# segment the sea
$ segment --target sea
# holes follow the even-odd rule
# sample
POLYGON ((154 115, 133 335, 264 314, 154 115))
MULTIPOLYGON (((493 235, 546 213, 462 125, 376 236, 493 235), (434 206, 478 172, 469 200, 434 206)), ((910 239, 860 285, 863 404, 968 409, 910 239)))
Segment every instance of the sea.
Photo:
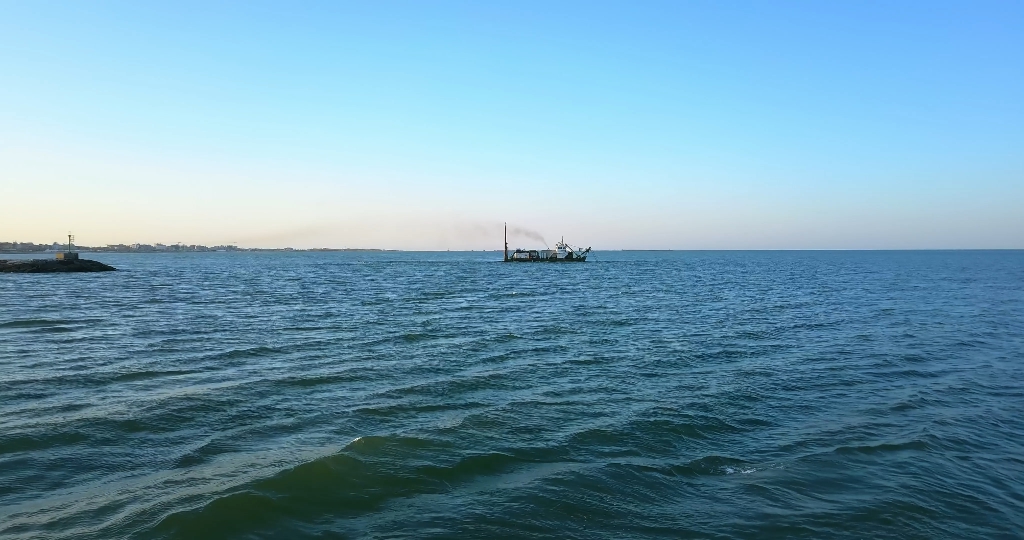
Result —
POLYGON ((0 274, 0 539, 655 538, 986 538, 1024 538, 1024 251, 596 251, 584 264, 501 264, 499 252, 402 252, 85 254, 120 270, 93 274, 0 274))

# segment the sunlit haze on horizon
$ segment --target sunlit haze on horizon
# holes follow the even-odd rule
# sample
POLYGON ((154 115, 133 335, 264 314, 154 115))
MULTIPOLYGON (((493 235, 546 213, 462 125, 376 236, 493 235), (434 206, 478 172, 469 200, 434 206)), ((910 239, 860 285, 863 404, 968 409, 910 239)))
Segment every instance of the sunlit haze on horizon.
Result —
MULTIPOLYGON (((54 242, 73 230, 82 245, 133 243, 237 244, 246 247, 434 249, 501 249, 502 224, 599 249, 757 249, 1024 248, 1024 2, 416 2, 308 3, 2 2, 0 41, 0 241, 54 242)), ((527 234, 513 234, 512 247, 543 246, 527 234)))

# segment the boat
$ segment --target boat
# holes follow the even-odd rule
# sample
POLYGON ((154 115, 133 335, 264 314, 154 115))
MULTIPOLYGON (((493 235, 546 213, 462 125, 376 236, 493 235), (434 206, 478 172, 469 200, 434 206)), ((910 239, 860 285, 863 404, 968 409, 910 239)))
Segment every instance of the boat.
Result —
POLYGON ((510 252, 507 239, 507 222, 505 228, 504 262, 585 262, 587 257, 591 250, 591 246, 584 249, 570 245, 564 242, 564 236, 556 245, 556 249, 535 250, 517 249, 510 252))

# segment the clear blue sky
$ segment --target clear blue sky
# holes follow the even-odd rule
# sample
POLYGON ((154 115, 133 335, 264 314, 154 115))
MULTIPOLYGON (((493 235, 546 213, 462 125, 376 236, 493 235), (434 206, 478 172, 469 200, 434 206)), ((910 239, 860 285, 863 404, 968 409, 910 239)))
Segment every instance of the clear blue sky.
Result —
POLYGON ((859 248, 1024 247, 1024 2, 777 2, 237 2, 11 2, 0 4, 0 240, 53 241, 72 228, 84 244, 168 242, 421 249, 499 249, 501 221, 602 248, 859 248))

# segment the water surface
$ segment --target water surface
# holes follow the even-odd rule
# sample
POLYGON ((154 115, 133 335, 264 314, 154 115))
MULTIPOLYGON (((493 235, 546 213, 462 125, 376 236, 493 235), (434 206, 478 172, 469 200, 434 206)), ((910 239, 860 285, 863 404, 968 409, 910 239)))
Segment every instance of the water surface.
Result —
POLYGON ((91 257, 123 269, 113 274, 0 275, 0 538, 356 538, 427 537, 674 538, 1021 538, 1024 524, 1024 251, 931 252, 603 252, 584 265, 504 265, 495 253, 320 253, 96 254, 91 257))

